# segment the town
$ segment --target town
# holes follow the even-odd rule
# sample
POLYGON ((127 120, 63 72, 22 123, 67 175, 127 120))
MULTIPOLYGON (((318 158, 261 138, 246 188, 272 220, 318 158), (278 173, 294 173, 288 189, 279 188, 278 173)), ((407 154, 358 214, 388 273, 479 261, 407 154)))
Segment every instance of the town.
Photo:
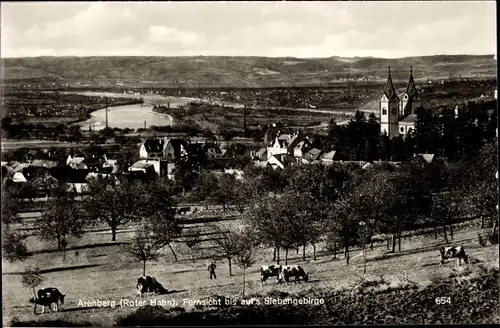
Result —
MULTIPOLYGON (((491 323, 499 322, 498 113, 496 55, 420 55, 412 42, 437 54, 443 52, 442 44, 459 54, 448 38, 428 31, 412 17, 407 17, 410 29, 381 14, 379 6, 337 3, 291 4, 237 4, 218 8, 239 19, 228 26, 227 17, 199 3, 178 6, 153 2, 134 4, 116 3, 69 4, 61 17, 58 4, 51 4, 53 19, 42 9, 45 24, 31 14, 40 4, 2 5, 11 30, 25 36, 20 43, 6 42, 11 57, 3 57, 1 141, 2 215, 2 282, 4 326, 96 326, 376 324, 491 323), (403 29, 398 46, 391 45, 391 35, 375 49, 370 35, 382 35, 371 16, 383 18, 388 27, 403 29), (245 25, 245 15, 265 20, 266 33, 254 34, 259 24, 245 25), (43 32, 39 38, 53 56, 37 56, 35 35, 43 32), (195 55, 212 51, 207 40, 215 47, 243 56, 195 55), (29 31, 17 23, 16 17, 32 17, 29 31), (123 56, 138 44, 146 55, 123 56), (299 25, 306 29, 311 40, 302 44, 299 25), (321 46, 319 24, 330 32, 321 46), (197 29, 197 21, 212 20, 214 25, 197 29), (97 54, 100 47, 106 55, 58 55, 76 52, 97 54), (247 42, 258 54, 260 43, 264 55, 251 57, 247 42), (355 55, 325 55, 351 48, 355 55), (53 31, 66 49, 56 50, 53 31), (63 18, 72 11, 78 25, 63 18), (360 32, 365 24, 372 26, 373 32, 360 32), (343 25, 352 25, 350 32, 340 32, 343 25), (191 21, 190 33, 180 21, 191 21), (130 39, 138 42, 133 47, 123 46, 130 39), (286 52, 299 57, 275 56, 286 52), (223 25, 225 30, 207 37, 223 25), (372 51, 388 58, 371 57, 372 51), (424 40, 415 33, 429 33, 424 40), (354 48, 358 41, 365 50, 354 48)), ((471 15, 477 31, 483 29, 478 10, 492 7, 482 3, 433 3, 436 16, 447 17, 458 9, 471 15)), ((431 25, 423 4, 400 3, 390 13, 403 13, 404 8, 431 25)), ((447 20, 448 34, 463 31, 447 20)))

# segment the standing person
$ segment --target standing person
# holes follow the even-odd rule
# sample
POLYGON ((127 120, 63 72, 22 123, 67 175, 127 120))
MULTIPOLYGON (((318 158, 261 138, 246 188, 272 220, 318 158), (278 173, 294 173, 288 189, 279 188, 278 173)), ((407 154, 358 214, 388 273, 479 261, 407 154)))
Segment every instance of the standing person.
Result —
POLYGON ((215 263, 212 261, 210 265, 208 266, 208 270, 210 273, 210 278, 212 281, 212 277, 213 275, 214 279, 216 279, 216 275, 215 271, 216 267, 215 263))

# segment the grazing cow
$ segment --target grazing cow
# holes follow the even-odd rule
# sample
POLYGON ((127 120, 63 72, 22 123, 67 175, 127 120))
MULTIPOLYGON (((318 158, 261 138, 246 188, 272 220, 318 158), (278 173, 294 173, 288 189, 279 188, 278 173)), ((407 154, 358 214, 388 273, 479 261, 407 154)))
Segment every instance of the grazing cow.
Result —
POLYGON ((308 281, 308 275, 303 268, 299 265, 286 265, 288 266, 283 266, 281 270, 282 272, 282 276, 284 277, 285 283, 288 283, 290 277, 295 277, 295 281, 296 283, 301 280, 300 279, 302 276, 303 281, 306 282, 308 281))
POLYGON ((262 286, 268 278, 273 277, 277 277, 277 282, 280 282, 282 279, 281 271, 282 267, 281 265, 270 265, 266 266, 262 266, 260 269, 262 286))
POLYGON ((142 276, 138 278, 137 287, 137 291, 141 298, 144 293, 149 294, 149 293, 158 294, 167 294, 168 292, 154 277, 150 276, 142 276))
POLYGON ((462 246, 454 247, 446 247, 442 246, 439 250, 441 258, 440 261, 440 265, 442 265, 445 261, 445 259, 453 258, 457 258, 457 265, 460 266, 460 261, 463 259, 466 264, 468 264, 468 256, 465 252, 463 247, 462 246))
POLYGON ((179 209, 178 210, 178 214, 183 215, 181 214, 186 214, 189 210, 190 212, 190 207, 183 207, 179 209))
POLYGON ((42 310, 41 314, 43 314, 46 306, 48 307, 50 312, 52 312, 52 305, 54 304, 55 311, 59 311, 59 300, 63 305, 65 296, 57 288, 51 287, 40 289, 37 291, 38 298, 34 298, 30 299, 30 303, 34 303, 34 314, 36 314, 36 305, 42 305, 42 310))

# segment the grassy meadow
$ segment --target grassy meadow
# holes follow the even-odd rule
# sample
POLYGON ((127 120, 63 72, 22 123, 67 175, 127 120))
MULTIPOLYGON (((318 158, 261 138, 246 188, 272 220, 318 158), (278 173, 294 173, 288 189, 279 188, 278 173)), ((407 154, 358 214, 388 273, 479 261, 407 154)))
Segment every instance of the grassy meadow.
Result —
MULTIPOLYGON (((127 254, 125 247, 134 234, 133 227, 125 227, 118 232, 116 242, 111 242, 111 232, 104 227, 86 233, 80 240, 70 240, 70 245, 65 255, 55 250, 55 242, 40 241, 36 236, 27 237, 28 246, 34 255, 23 263, 3 263, 3 280, 2 289, 3 299, 4 325, 9 325, 12 319, 22 322, 32 322, 62 320, 74 323, 85 322, 100 326, 113 325, 120 319, 138 310, 137 306, 119 306, 120 299, 140 300, 135 288, 138 277, 142 275, 142 265, 127 254), (51 286, 56 287, 67 296, 60 312, 34 316, 30 302, 31 292, 21 285, 21 272, 29 265, 37 265, 42 269, 45 282, 39 287, 51 286), (80 301, 115 301, 116 308, 104 307, 92 308, 77 306, 80 301)), ((464 246, 469 255, 470 263, 457 268, 455 259, 440 267, 438 248, 445 243, 441 233, 436 240, 433 234, 405 238, 402 243, 402 253, 389 253, 384 242, 366 251, 367 273, 363 275, 363 260, 362 251, 356 248, 351 251, 350 265, 346 265, 343 252, 335 256, 325 251, 324 245, 317 245, 317 260, 313 260, 312 247, 307 247, 305 262, 302 257, 302 246, 298 253, 294 250, 289 250, 288 263, 302 265, 310 276, 308 283, 276 284, 273 279, 261 287, 259 270, 260 266, 272 263, 272 249, 259 249, 256 262, 246 273, 246 295, 259 296, 270 295, 303 295, 313 297, 319 293, 340 290, 354 290, 367 281, 379 281, 374 284, 379 291, 397 290, 411 285, 420 290, 436 282, 448 280, 454 276, 466 275, 470 278, 482 268, 499 268, 498 246, 480 246, 477 235, 485 232, 470 221, 467 227, 458 228, 452 243, 464 246)), ((242 269, 233 264, 233 276, 229 276, 227 260, 217 258, 217 280, 210 280, 207 266, 217 252, 210 240, 214 236, 203 232, 199 243, 191 249, 180 241, 172 244, 179 261, 175 261, 167 246, 158 262, 147 264, 146 274, 154 276, 168 290, 170 294, 143 297, 147 305, 151 299, 173 300, 188 312, 208 309, 198 306, 182 304, 184 299, 199 300, 217 296, 242 299, 242 269)), ((186 223, 184 233, 186 237, 195 226, 203 228, 207 223, 186 223)), ((445 297, 446 293, 442 295, 429 295, 429 302, 434 302, 435 297, 445 297)), ((228 215, 228 222, 237 223, 233 215, 228 215)), ((284 264, 284 251, 282 251, 280 263, 284 264)), ((221 211, 211 210, 210 216, 221 211)), ((29 218, 23 225, 29 225, 29 218)))

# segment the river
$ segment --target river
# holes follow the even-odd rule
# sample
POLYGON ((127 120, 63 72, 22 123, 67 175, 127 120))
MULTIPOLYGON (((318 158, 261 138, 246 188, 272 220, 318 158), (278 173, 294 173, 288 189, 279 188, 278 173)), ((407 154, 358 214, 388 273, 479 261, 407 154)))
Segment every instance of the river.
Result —
MULTIPOLYGON (((84 92, 61 92, 68 94, 79 94, 89 96, 116 97, 117 98, 140 98, 144 99, 144 104, 137 104, 118 106, 110 106, 108 109, 108 126, 110 127, 138 129, 139 128, 149 127, 153 125, 160 126, 173 125, 173 119, 171 115, 153 112, 153 106, 162 104, 165 105, 170 104, 171 107, 181 106, 190 102, 201 101, 209 102, 206 100, 202 100, 195 98, 166 96, 154 94, 128 94, 105 92, 95 92, 88 91, 84 92)), ((93 130, 99 130, 105 127, 105 108, 92 112, 90 118, 74 124, 80 125, 85 130, 91 126, 93 130)), ((229 103, 224 102, 224 106, 243 107, 241 104, 229 103)))

